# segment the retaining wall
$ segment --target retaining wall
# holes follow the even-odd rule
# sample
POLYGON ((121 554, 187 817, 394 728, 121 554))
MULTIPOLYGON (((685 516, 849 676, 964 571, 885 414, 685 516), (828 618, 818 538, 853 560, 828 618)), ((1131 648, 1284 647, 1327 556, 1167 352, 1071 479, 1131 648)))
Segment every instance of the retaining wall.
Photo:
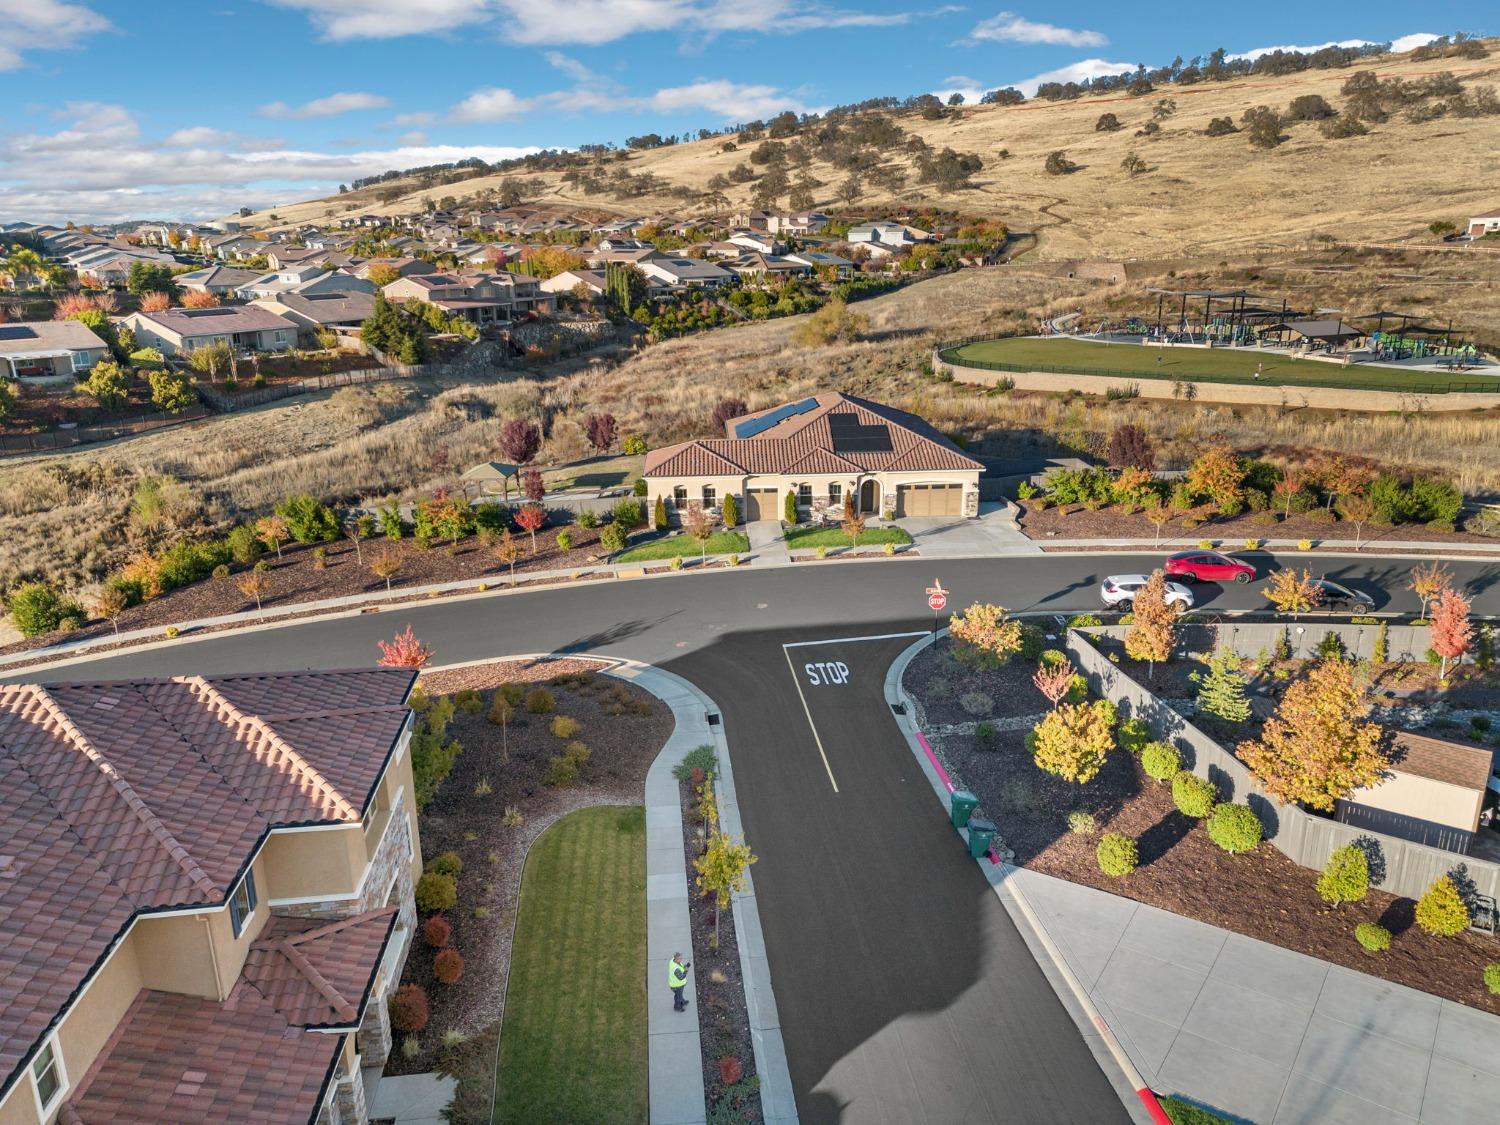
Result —
MULTIPOLYGON (((1087 632, 1069 629, 1064 648, 1096 693, 1115 702, 1122 718, 1139 717, 1145 721, 1156 738, 1178 747, 1187 768, 1215 783, 1221 800, 1247 802, 1264 824, 1266 838, 1282 853, 1303 867, 1320 871, 1334 849, 1358 842, 1370 857, 1371 884, 1393 894, 1418 899, 1441 875, 1458 873, 1480 893, 1500 899, 1500 864, 1424 845, 1311 814, 1294 805, 1282 804, 1259 788, 1247 767, 1228 750, 1171 709, 1114 664, 1090 642, 1087 632)), ((1107 634, 1114 629, 1088 631, 1107 634)))

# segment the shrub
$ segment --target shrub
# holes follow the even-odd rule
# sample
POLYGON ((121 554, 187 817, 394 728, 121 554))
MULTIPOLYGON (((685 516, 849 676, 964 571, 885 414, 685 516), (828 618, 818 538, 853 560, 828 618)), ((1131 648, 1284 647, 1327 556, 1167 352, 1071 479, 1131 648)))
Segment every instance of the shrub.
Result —
POLYGON ((1042 652, 1039 659, 1039 664, 1043 667, 1051 668, 1069 663, 1069 659, 1063 651, 1056 649, 1047 649, 1042 652))
POLYGON ((691 778, 694 771, 701 771, 704 778, 712 780, 716 773, 717 765, 714 748, 706 744, 689 751, 677 765, 672 768, 673 777, 679 781, 691 778))
POLYGON ((627 529, 620 524, 611 522, 601 529, 599 537, 599 543, 605 550, 611 553, 623 550, 626 544, 628 536, 627 529))
POLYGON ((1091 813, 1081 810, 1072 810, 1067 817, 1067 823, 1069 831, 1074 834, 1083 835, 1091 835, 1097 828, 1095 817, 1091 813))
POLYGON ((212 577, 219 579, 227 578, 230 573, 230 567, 226 564, 220 564, 212 569, 212 577))
POLYGON ((36 636, 56 629, 64 617, 81 614, 80 608, 47 585, 40 583, 29 583, 19 587, 10 595, 8 607, 16 627, 27 637, 36 636))
POLYGON ((573 544, 571 532, 566 529, 558 531, 555 541, 558 550, 565 552, 571 550, 573 544))
POLYGON ((422 928, 423 939, 428 946, 435 949, 441 949, 447 946, 451 938, 451 924, 440 914, 433 914, 424 921, 422 928))
POLYGON ((627 529, 633 529, 640 526, 644 520, 642 506, 638 500, 632 499, 623 499, 616 502, 612 510, 612 517, 614 522, 627 529))
POLYGON ((1316 888, 1320 897, 1331 905, 1338 906, 1345 902, 1362 900, 1369 891, 1369 871, 1366 853, 1360 848, 1350 845, 1334 850, 1317 880, 1316 888))
POLYGON ((556 715, 552 721, 551 726, 552 734, 561 739, 571 739, 579 730, 580 726, 577 720, 565 715, 556 715))
POLYGON ((1224 803, 1216 806, 1209 817, 1207 825, 1208 834, 1215 844, 1230 854, 1237 854, 1252 850, 1262 840, 1263 828, 1257 816, 1246 804, 1224 803))
POLYGON ((398 988, 389 1001, 388 1007, 391 1024, 395 1030, 408 1033, 421 1032, 427 1025, 430 1017, 427 993, 420 985, 408 984, 398 988))
POLYGON ((532 714, 545 714, 552 713, 555 709, 555 700, 553 694, 547 689, 543 687, 538 687, 528 692, 525 698, 525 706, 527 711, 532 714))
POLYGON ((987 720, 977 723, 975 733, 977 740, 982 744, 987 745, 992 742, 997 732, 996 728, 994 723, 987 720))
POLYGON ((1202 819, 1212 812, 1217 796, 1215 788, 1212 782, 1185 769, 1172 776, 1172 791, 1174 802, 1181 813, 1195 819, 1202 819))
POLYGON ((456 905, 458 900, 456 879, 452 876, 429 871, 421 876, 415 889, 415 897, 418 907, 425 912, 434 912, 452 909, 456 905))
POLYGON ((1117 740, 1120 747, 1133 755, 1139 755, 1150 741, 1150 731, 1146 723, 1141 718, 1131 718, 1120 726, 1117 736, 1117 740))
POLYGON ((253 528, 246 525, 238 525, 228 533, 225 542, 230 554, 235 562, 245 565, 253 564, 263 552, 263 547, 253 528))
POLYGON ((1172 778, 1181 770, 1181 760, 1179 752, 1171 745, 1158 741, 1152 741, 1145 744, 1141 751, 1141 762, 1143 770, 1151 777, 1159 782, 1172 778))
POLYGON ((963 664, 981 670, 999 667, 1024 648, 1024 627, 1018 622, 1009 618, 1004 607, 985 603, 975 603, 967 608, 962 616, 954 615, 950 622, 950 635, 954 656, 963 664))
POLYGON ((1390 948, 1392 936, 1389 930, 1382 926, 1372 922, 1362 922, 1357 924, 1354 931, 1356 940, 1363 948, 1370 952, 1384 952, 1390 948))
POLYGON ((1500 994, 1500 963, 1488 963, 1485 968, 1483 974, 1483 980, 1488 990, 1493 994, 1500 994))
POLYGON ((434 976, 440 982, 446 985, 455 984, 462 977, 464 969, 464 959, 457 949, 449 947, 441 950, 434 958, 433 967, 434 976))
POLYGON ((1096 856, 1100 869, 1103 873, 1112 877, 1122 877, 1134 871, 1138 865, 1138 848, 1135 840, 1122 834, 1111 832, 1102 837, 1096 849, 1096 856))
POLYGON ((1299 540, 1297 544, 1298 551, 1303 552, 1310 552, 1313 548, 1313 544, 1311 540, 1303 538, 1299 540))
POLYGON ((1418 926, 1426 932, 1438 936, 1453 936, 1463 932, 1469 927, 1471 921, 1469 913, 1451 876, 1445 875, 1436 880, 1419 901, 1414 915, 1418 926))
POLYGON ((556 756, 549 760, 547 773, 543 782, 550 787, 564 787, 576 783, 579 778, 579 772, 578 765, 566 756, 556 756))
POLYGON ((426 870, 441 875, 457 876, 463 870, 463 863, 461 859, 456 853, 451 851, 440 854, 426 865, 426 870))
POLYGON ((724 497, 721 505, 722 519, 725 528, 730 529, 734 528, 738 523, 737 501, 734 493, 727 493, 724 497))
POLYGON ((645 437, 638 435, 626 435, 622 440, 621 446, 623 453, 629 456, 638 456, 647 453, 647 443, 645 437))
POLYGON ((512 828, 521 826, 524 822, 524 818, 518 809, 513 806, 507 806, 501 818, 501 822, 504 827, 512 828))
POLYGON ((733 1086, 740 1081, 743 1076, 743 1067, 737 1058, 731 1055, 727 1055, 719 1060, 719 1070, 721 1080, 726 1087, 733 1086))
POLYGON ((333 511, 310 495, 302 494, 285 499, 275 506, 275 514, 283 518, 293 539, 301 544, 336 539, 340 533, 338 521, 333 511))
POLYGON ((983 692, 974 691, 965 693, 959 697, 959 705, 967 714, 975 716, 988 715, 993 711, 993 700, 983 692))
POLYGON ((579 511, 576 520, 579 527, 586 529, 591 529, 597 527, 599 522, 599 518, 596 512, 591 509, 586 508, 579 511))

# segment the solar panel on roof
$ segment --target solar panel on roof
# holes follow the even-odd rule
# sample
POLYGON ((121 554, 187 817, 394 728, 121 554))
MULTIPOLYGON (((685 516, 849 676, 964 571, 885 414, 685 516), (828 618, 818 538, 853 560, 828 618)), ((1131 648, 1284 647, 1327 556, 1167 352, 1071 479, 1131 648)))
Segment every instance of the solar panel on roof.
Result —
POLYGON ((831 429, 834 453, 859 453, 894 452, 889 427, 883 424, 875 425, 850 425, 845 423, 831 429))
POLYGON ((734 437, 740 439, 750 438, 766 430, 787 418, 802 414, 816 408, 818 403, 816 398, 810 397, 798 402, 784 405, 765 414, 739 422, 734 425, 734 437))
POLYGON ((205 317, 231 315, 235 314, 235 308, 206 308, 201 309, 173 310, 184 316, 196 319, 205 317))
POLYGON ((38 338, 35 330, 23 325, 0 326, 0 340, 13 340, 34 339, 38 338))

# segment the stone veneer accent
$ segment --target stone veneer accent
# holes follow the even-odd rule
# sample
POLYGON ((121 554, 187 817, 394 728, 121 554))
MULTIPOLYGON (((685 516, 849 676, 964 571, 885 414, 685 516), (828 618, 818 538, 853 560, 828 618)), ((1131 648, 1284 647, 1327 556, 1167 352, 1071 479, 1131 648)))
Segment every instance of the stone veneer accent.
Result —
POLYGON ((334 1101, 339 1110, 341 1121, 350 1125, 364 1125, 369 1117, 365 1099, 364 1087, 359 1068, 345 1069, 341 1066, 336 1078, 336 1088, 334 1101))

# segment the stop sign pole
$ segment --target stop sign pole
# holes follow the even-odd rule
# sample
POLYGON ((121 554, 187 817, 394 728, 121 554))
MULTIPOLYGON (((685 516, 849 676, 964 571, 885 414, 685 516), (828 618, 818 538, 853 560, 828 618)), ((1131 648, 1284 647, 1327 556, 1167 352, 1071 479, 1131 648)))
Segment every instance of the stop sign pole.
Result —
POLYGON ((935 580, 934 585, 926 589, 927 599, 927 604, 934 613, 932 630, 935 638, 938 626, 938 616, 946 607, 947 603, 948 591, 943 590, 940 580, 935 580))

